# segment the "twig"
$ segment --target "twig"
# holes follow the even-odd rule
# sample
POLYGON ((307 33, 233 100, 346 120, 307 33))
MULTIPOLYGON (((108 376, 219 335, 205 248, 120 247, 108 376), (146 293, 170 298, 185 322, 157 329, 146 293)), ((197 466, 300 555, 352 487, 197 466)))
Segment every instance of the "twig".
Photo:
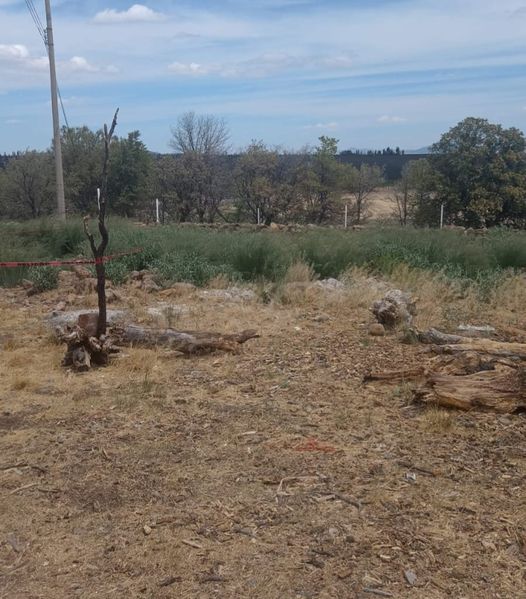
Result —
POLYGON ((182 539, 182 543, 197 549, 202 549, 203 546, 199 543, 191 540, 182 539))
POLYGON ((338 492, 333 492, 335 493, 332 493, 336 499, 338 499, 355 507, 360 511, 362 507, 362 503, 358 500, 354 499, 343 494, 338 492))
POLYGON ((9 464, 0 466, 0 471, 5 471, 13 469, 20 468, 29 467, 29 463, 18 463, 16 464, 9 464))
POLYGON ((20 491, 36 486, 37 486, 38 483, 34 482, 26 485, 24 485, 13 490, 8 493, 10 495, 15 494, 20 491))
POLYGON ((363 591, 365 593, 374 594, 378 596, 387 597, 391 597, 395 596, 392 593, 378 589, 372 588, 364 588, 363 591))
POLYGON ((415 465, 410 462, 402 460, 398 460, 398 465, 402 466, 411 470, 415 470, 421 473, 429 475, 433 477, 437 477, 437 473, 424 467, 422 467, 415 465))

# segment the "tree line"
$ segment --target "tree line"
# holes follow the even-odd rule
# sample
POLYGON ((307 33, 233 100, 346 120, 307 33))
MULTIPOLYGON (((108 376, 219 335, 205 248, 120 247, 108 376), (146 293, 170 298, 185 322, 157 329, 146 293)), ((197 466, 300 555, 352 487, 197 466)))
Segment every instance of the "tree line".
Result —
MULTIPOLYGON (((291 153, 255 140, 235 156, 230 152, 228 127, 225 121, 214 116, 190 112, 181 116, 171 131, 171 154, 157 156, 149 152, 136 130, 113 142, 108 183, 111 212, 118 215, 146 219, 152 219, 154 199, 159 198, 163 220, 171 222, 258 222, 263 224, 292 222, 322 224, 341 223, 344 205, 348 207, 349 223, 361 224, 368 218, 371 193, 386 183, 382 167, 371 163, 349 164, 338 151, 338 139, 321 136, 317 145, 291 153)), ((470 117, 451 129, 433 146, 427 158, 407 162, 398 181, 390 189, 396 219, 403 225, 437 226, 443 208, 446 224, 480 227, 500 225, 523 227, 526 223, 526 141, 522 131, 470 117)), ((52 148, 47 152, 27 151, 10 158, 0 172, 0 217, 6 219, 38 218, 55 212, 52 148)), ((81 128, 63 128, 62 136, 67 209, 70 214, 87 214, 92 207, 99 182, 103 148, 102 132, 81 128)), ((386 148, 382 155, 402 155, 402 150, 386 148)))

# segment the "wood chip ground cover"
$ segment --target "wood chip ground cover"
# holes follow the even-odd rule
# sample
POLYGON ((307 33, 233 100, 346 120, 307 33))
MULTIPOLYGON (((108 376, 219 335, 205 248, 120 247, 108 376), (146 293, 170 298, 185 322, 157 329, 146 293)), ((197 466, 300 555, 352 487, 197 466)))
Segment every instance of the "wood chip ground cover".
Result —
MULTIPOLYGON (((73 376, 59 366, 64 348, 54 344, 41 322, 57 298, 51 293, 26 300, 13 291, 0 294, 0 522, 0 598, 174 597, 203 598, 365 598, 384 595, 399 598, 507 598, 526 596, 525 416, 448 412, 411 404, 405 385, 361 384, 365 371, 412 367, 427 359, 421 346, 403 346, 393 337, 368 337, 369 312, 343 302, 302 304, 284 307, 257 303, 231 304, 184 298, 190 309, 176 323, 183 328, 231 331, 255 327, 263 336, 246 344, 239 353, 186 358, 161 351, 129 349, 111 367, 73 376)), ((134 310, 151 300, 139 290, 122 307, 134 310)))

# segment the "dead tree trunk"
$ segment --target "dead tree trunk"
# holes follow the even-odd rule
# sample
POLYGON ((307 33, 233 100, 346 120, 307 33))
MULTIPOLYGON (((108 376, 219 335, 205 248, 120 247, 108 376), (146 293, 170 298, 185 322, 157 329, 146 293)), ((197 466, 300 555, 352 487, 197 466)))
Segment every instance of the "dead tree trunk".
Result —
POLYGON ((109 235, 105 224, 107 191, 108 176, 109 154, 110 145, 117 123, 118 108, 116 111, 109 132, 106 123, 103 130, 104 138, 104 157, 100 191, 100 195, 98 199, 98 224, 101 240, 98 246, 96 245, 93 234, 88 229, 89 217, 84 217, 84 229, 90 243, 91 248, 95 261, 95 266, 97 277, 97 289, 99 313, 96 337, 99 338, 106 333, 107 322, 106 307, 106 299, 105 288, 106 284, 105 267, 103 259, 109 240, 109 235))

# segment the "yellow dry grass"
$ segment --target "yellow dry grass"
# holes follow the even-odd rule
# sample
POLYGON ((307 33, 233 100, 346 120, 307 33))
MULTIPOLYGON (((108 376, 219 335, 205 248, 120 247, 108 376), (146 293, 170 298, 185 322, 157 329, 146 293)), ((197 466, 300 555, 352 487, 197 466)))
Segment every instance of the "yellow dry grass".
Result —
MULTIPOLYGON (((480 413, 460 414, 414 405, 408 386, 362 385, 363 374, 369 369, 396 370, 429 359, 420 347, 401 345, 396 336, 368 337, 369 302, 383 295, 363 270, 349 273, 343 293, 303 295, 298 302, 240 303, 201 300, 192 292, 177 298, 188 307, 176 324, 183 329, 234 331, 254 327, 262 334, 235 353, 187 358, 162 349, 125 348, 109 367, 77 375, 59 366, 64 349, 52 341, 41 321, 58 299, 56 291, 30 298, 0 292, 0 597, 27 597, 205 597, 278 599, 284 597, 358 597, 369 587, 406 599, 489 596, 513 597, 525 594, 522 481, 526 475, 526 457, 521 449, 525 430, 520 416, 501 417, 480 413), (402 575, 409 568, 417 574, 416 586, 409 586, 402 575)), ((437 312, 432 299, 446 298, 468 313, 478 304, 469 295, 461 297, 440 280, 424 281, 419 274, 397 271, 392 280, 423 296, 423 319, 444 318, 445 305, 437 312)), ((147 308, 164 298, 126 287, 122 307, 147 322, 147 308)), ((310 286, 309 274, 299 265, 290 276, 310 286)), ((521 283, 509 280, 506 289, 518 297, 524 292, 521 283)), ((509 299, 504 307, 506 315, 519 304, 509 299)))

